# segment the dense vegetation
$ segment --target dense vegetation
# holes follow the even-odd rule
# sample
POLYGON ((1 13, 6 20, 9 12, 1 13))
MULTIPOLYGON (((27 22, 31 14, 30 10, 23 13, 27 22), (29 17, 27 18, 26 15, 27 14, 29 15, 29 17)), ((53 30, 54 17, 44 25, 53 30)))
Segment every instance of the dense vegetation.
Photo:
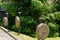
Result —
POLYGON ((60 23, 60 11, 59 13, 60 9, 60 1, 59 0, 55 1, 54 0, 50 1, 44 0, 14 0, 11 2, 13 3, 9 5, 3 4, 2 7, 7 9, 10 13, 11 15, 9 17, 9 23, 10 21, 9 25, 11 30, 17 31, 16 27, 14 23, 15 16, 19 14, 17 12, 21 11, 22 12, 21 17, 21 29, 20 27, 21 33, 23 33, 31 36, 35 36, 35 32, 36 28, 39 23, 47 23, 50 29, 50 33, 49 36, 52 37, 59 36, 60 30, 59 31, 60 25, 59 21, 60 23), (12 21, 12 22, 11 23, 11 21, 12 21))

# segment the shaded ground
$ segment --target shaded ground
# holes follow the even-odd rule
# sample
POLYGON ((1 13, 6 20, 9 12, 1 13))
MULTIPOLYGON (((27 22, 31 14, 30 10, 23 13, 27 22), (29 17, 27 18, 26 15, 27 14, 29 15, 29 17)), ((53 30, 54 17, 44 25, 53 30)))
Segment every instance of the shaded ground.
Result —
POLYGON ((0 40, 15 40, 13 38, 6 33, 1 29, 0 30, 0 40))
MULTIPOLYGON (((37 38, 33 38, 29 36, 22 34, 18 35, 18 33, 11 31, 9 32, 13 34, 17 37, 21 39, 19 40, 37 40, 37 38)), ((15 40, 11 37, 1 29, 0 30, 0 40, 15 40)), ((48 38, 44 40, 60 40, 60 37, 56 37, 52 38, 48 38)))
MULTIPOLYGON (((20 37, 21 40, 37 40, 37 38, 33 38, 29 36, 22 34, 18 35, 18 33, 14 32, 10 32, 13 34, 18 37, 20 37)), ((52 38, 48 38, 44 40, 60 40, 60 37, 56 37, 52 38)))

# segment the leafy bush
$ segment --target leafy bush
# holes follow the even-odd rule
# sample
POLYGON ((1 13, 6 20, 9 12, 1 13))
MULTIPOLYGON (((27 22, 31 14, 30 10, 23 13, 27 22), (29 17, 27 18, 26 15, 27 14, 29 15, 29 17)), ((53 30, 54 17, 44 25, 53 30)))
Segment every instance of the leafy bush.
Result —
POLYGON ((49 25, 50 31, 49 37, 50 35, 50 37, 54 36, 57 31, 57 34, 59 30, 59 26, 60 22, 59 24, 60 17, 59 14, 60 16, 60 12, 54 12, 56 13, 51 13, 46 15, 42 15, 42 17, 40 17, 40 20, 43 22, 47 23, 49 25), (57 17, 57 15, 58 15, 58 16, 57 17))
POLYGON ((38 24, 44 22, 42 23, 47 23, 50 29, 50 33, 49 36, 57 36, 57 33, 60 31, 58 29, 60 25, 59 21, 60 23, 60 12, 55 12, 58 11, 59 7, 60 7, 58 2, 57 4, 53 2, 52 4, 48 4, 47 5, 46 0, 13 0, 11 1, 15 3, 14 4, 10 4, 10 5, 3 4, 1 5, 2 7, 7 9, 10 13, 12 15, 9 16, 9 20, 11 21, 8 21, 12 23, 8 24, 11 26, 9 27, 13 29, 11 30, 17 31, 16 27, 14 23, 15 16, 19 14, 17 12, 21 11, 22 12, 21 17, 21 24, 20 28, 21 32, 22 33, 32 36, 34 36, 35 35, 36 27, 38 24), (14 17, 14 18, 13 19, 13 17, 14 17), (13 21, 12 22, 12 20, 13 20, 13 21), (56 34, 55 35, 55 33, 56 33, 56 34))

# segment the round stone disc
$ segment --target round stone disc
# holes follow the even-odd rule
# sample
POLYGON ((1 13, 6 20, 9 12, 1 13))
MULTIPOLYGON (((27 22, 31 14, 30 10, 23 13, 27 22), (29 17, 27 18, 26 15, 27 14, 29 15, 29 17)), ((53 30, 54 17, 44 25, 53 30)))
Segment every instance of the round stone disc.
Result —
POLYGON ((38 25, 36 31, 37 37, 40 39, 44 39, 48 37, 49 32, 49 28, 47 24, 42 23, 38 25))

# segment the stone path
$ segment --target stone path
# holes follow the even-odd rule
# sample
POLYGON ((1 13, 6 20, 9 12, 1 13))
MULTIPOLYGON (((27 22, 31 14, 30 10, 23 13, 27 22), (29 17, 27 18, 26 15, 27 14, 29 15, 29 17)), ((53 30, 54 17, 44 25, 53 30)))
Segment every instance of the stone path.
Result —
POLYGON ((16 40, 14 39, 6 33, 1 29, 0 30, 0 40, 16 40))

